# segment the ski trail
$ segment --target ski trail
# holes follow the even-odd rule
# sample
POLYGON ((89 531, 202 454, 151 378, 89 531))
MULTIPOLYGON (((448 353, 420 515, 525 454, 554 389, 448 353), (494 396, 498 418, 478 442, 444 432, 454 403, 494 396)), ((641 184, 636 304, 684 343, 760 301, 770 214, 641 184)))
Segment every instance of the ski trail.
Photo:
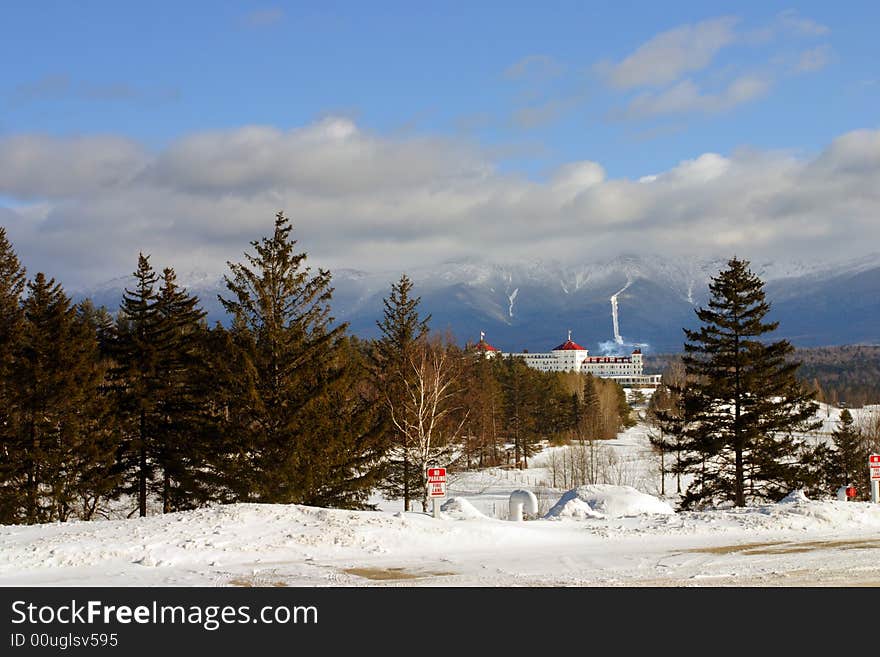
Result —
POLYGON ((512 294, 508 295, 509 303, 509 316, 512 318, 514 315, 513 309, 514 307, 514 303, 518 294, 518 288, 515 288, 512 294))
POLYGON ((614 341, 619 345, 623 345, 623 339, 620 334, 618 320, 618 306, 617 297, 627 289, 633 281, 628 277, 626 285, 610 297, 612 313, 612 317, 614 341))

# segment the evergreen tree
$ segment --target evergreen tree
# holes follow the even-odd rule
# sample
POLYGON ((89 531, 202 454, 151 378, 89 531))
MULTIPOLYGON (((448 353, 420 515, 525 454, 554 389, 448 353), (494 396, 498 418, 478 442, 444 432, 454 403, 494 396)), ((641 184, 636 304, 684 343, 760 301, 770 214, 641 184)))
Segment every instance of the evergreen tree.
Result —
POLYGON ((15 448, 19 418, 14 396, 18 388, 15 357, 20 345, 24 321, 21 303, 25 287, 25 270, 20 263, 7 237, 5 228, 0 225, 0 523, 16 522, 24 497, 24 490, 19 484, 18 474, 19 470, 18 453, 15 448))
POLYGON ((228 263, 232 274, 225 279, 231 298, 219 298, 234 322, 229 336, 235 355, 231 360, 241 368, 232 374, 237 395, 225 398, 238 432, 238 446, 231 446, 242 480, 234 484, 243 500, 271 502, 361 504, 371 479, 360 476, 373 455, 372 432, 365 428, 371 421, 359 414, 367 411, 350 396, 347 362, 340 357, 346 325, 332 326, 329 303, 332 297, 331 272, 321 269, 314 273, 306 264, 307 253, 295 253, 289 220, 280 211, 276 216, 273 236, 251 243, 256 255, 245 254, 246 263, 228 263))
POLYGON ((163 512, 192 508, 209 497, 209 491, 201 477, 204 454, 210 447, 206 442, 206 403, 211 374, 206 368, 206 360, 203 350, 206 338, 206 329, 203 321, 206 313, 200 309, 198 297, 191 295, 177 284, 176 274, 172 268, 165 268, 156 300, 157 320, 163 327, 162 335, 166 337, 157 366, 160 382, 157 394, 156 457, 161 476, 155 491, 162 499, 163 512))
POLYGON ((82 325, 83 329, 95 342, 97 349, 94 364, 98 374, 95 379, 98 383, 97 390, 89 390, 80 415, 78 430, 82 436, 78 449, 74 457, 76 470, 79 474, 76 493, 78 503, 77 516, 84 520, 92 519, 100 510, 102 504, 114 496, 119 484, 119 478, 116 463, 121 432, 115 407, 109 374, 112 362, 110 355, 115 332, 114 320, 105 307, 96 308, 88 298, 77 306, 77 321, 82 325))
POLYGON ((161 319, 156 291, 158 277, 149 262, 149 257, 141 253, 134 273, 135 285, 133 290, 125 290, 119 314, 113 352, 115 366, 111 374, 117 398, 117 406, 124 436, 120 451, 119 468, 124 481, 120 492, 134 495, 138 503, 138 513, 142 517, 147 515, 148 490, 154 482, 157 468, 164 456, 158 432, 158 414, 161 396, 165 385, 163 366, 166 361, 172 338, 171 327, 161 319))
POLYGON ((501 390, 495 377, 492 362, 494 356, 486 356, 484 351, 477 350, 472 357, 465 361, 466 368, 463 374, 463 383, 465 388, 464 399, 468 408, 467 420, 464 430, 466 445, 466 465, 469 469, 474 465, 481 468, 500 463, 499 435, 501 400, 501 390))
POLYGON ((592 374, 588 373, 584 376, 583 395, 583 409, 581 418, 582 424, 580 428, 582 438, 589 440, 594 440, 601 437, 603 423, 599 397, 595 379, 592 374))
POLYGON ((95 436, 89 425, 103 377, 96 337, 88 324, 82 321, 60 285, 40 272, 28 286, 29 293, 23 304, 24 316, 23 334, 17 359, 18 378, 17 407, 20 412, 17 446, 18 478, 26 494, 21 518, 29 524, 54 520, 65 520, 76 511, 83 485, 89 477, 95 448, 95 436))
POLYGON ((832 493, 840 487, 850 484, 856 485, 864 493, 864 483, 868 451, 865 447, 862 435, 855 426, 853 417, 848 409, 842 409, 837 427, 832 433, 832 441, 835 449, 833 453, 830 472, 828 478, 832 493))
POLYGON ((410 436, 399 430, 391 420, 392 408, 401 407, 406 403, 406 390, 415 375, 411 361, 415 353, 417 342, 429 333, 430 315, 421 318, 418 308, 421 298, 413 295, 413 282, 403 273, 398 283, 392 283, 390 295, 383 299, 383 319, 376 322, 381 334, 376 342, 372 353, 371 370, 383 408, 389 448, 386 463, 386 473, 382 486, 383 493, 388 499, 403 498, 405 511, 411 510, 411 501, 420 497, 421 475, 410 459, 411 451, 410 436))
POLYGON ((540 408, 539 403, 540 387, 543 373, 531 368, 520 358, 512 356, 498 361, 497 372, 503 396, 502 416, 506 441, 514 445, 514 465, 518 468, 528 468, 528 460, 537 450, 537 442, 540 436, 539 427, 540 408))
POLYGON ((749 262, 733 258, 727 268, 711 280, 709 306, 695 311, 703 326, 698 330, 684 330, 687 338, 683 360, 690 382, 685 392, 683 415, 689 455, 681 460, 685 470, 697 476, 682 500, 685 507, 698 503, 728 501, 742 507, 749 500, 777 500, 796 486, 801 475, 796 453, 803 447, 792 436, 793 431, 806 425, 817 409, 811 394, 795 379, 798 363, 790 360, 793 348, 786 339, 767 344, 756 339, 776 329, 779 323, 763 321, 771 307, 765 299, 762 281, 748 269, 749 262))
POLYGON ((369 493, 381 484, 385 470, 380 466, 387 447, 386 430, 382 414, 382 408, 375 403, 366 357, 354 337, 340 340, 334 355, 334 364, 341 376, 315 404, 310 422, 312 437, 301 446, 307 453, 301 473, 304 491, 299 501, 306 505, 344 508, 372 508, 368 503, 369 493))

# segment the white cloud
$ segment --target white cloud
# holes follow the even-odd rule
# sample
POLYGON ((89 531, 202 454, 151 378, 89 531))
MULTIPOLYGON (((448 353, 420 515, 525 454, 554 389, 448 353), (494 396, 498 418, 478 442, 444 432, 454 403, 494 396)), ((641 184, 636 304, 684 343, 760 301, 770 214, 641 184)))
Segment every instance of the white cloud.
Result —
POLYGON ((452 140, 418 138, 394 139, 364 132, 347 119, 329 119, 292 131, 256 126, 186 137, 155 153, 119 137, 86 137, 76 140, 29 136, 10 137, 0 141, 0 197, 21 199, 0 208, 0 218, 30 272, 45 270, 70 288, 132 272, 139 249, 152 254, 156 266, 172 265, 181 272, 197 269, 216 274, 224 273, 226 260, 239 261, 251 241, 269 233, 274 215, 281 208, 294 220, 294 235, 315 264, 387 271, 467 256, 501 260, 541 257, 582 262, 623 252, 728 256, 734 250, 745 257, 808 257, 836 252, 862 256, 880 239, 880 131, 866 130, 843 135, 813 158, 755 151, 702 154, 640 180, 608 178, 600 163, 585 161, 567 163, 541 183, 499 171, 489 153, 452 140))
POLYGON ((552 124, 573 110, 582 101, 578 96, 568 98, 555 98, 533 105, 514 110, 511 116, 511 123, 516 127, 522 129, 531 129, 552 124))
POLYGON ((559 62, 549 55, 539 54, 532 54, 524 57, 507 68, 504 72, 504 77, 511 80, 516 80, 527 78, 542 80, 559 76, 563 72, 564 68, 559 62))
POLYGON ((831 58, 831 48, 827 45, 823 45, 812 49, 804 51, 800 54, 797 64, 795 68, 796 72, 803 72, 805 73, 818 71, 826 67, 831 58))
POLYGON ((61 199, 86 196, 126 184, 143 169, 148 161, 146 150, 132 140, 113 136, 96 136, 73 138, 57 138, 39 135, 19 135, 0 138, 0 195, 7 189, 11 195, 21 198, 61 199))
POLYGON ((801 16, 796 10, 789 9, 779 13, 777 19, 782 28, 798 35, 809 36, 821 36, 829 33, 830 29, 826 26, 806 17, 801 16))
POLYGON ((716 93, 703 93, 695 82, 689 79, 684 80, 660 92, 644 92, 636 96, 622 113, 618 112, 617 116, 630 119, 662 115, 690 113, 712 113, 725 111, 763 96, 770 89, 770 82, 764 78, 746 74, 730 82, 727 87, 716 93))
POLYGON ((735 42, 736 36, 734 29, 739 20, 734 17, 721 17, 694 24, 683 25, 657 35, 642 45, 617 64, 605 62, 599 65, 598 69, 615 88, 628 89, 641 86, 662 86, 673 82, 687 74, 707 68, 720 49, 735 42))

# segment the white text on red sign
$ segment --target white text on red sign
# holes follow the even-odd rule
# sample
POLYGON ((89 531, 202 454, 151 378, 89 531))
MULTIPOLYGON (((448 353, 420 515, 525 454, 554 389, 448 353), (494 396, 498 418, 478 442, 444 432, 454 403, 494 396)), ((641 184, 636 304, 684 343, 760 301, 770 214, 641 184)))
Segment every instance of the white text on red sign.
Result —
POLYGON ((446 468, 429 468, 427 471, 427 479, 429 483, 435 483, 446 482, 446 468))

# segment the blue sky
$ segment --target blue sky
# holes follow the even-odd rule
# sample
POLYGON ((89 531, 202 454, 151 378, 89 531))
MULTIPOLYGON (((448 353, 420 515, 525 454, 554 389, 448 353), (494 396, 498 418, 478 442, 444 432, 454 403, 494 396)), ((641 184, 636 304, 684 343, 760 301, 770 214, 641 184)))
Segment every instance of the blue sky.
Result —
MULTIPOLYGON (((303 226, 317 253, 330 262, 370 267, 378 245, 411 246, 413 259, 469 255, 453 238, 462 225, 475 222, 508 229, 535 221, 553 182, 584 161, 601 166, 601 191, 583 167, 593 197, 580 215, 570 202, 549 212, 548 228, 594 230, 628 224, 614 239, 628 240, 627 230, 647 231, 647 219, 670 190, 617 217, 623 199, 610 197, 624 185, 715 153, 739 172, 774 165, 760 177, 803 174, 784 170, 789 157, 807 171, 845 135, 864 129, 868 135, 849 141, 844 160, 876 137, 880 82, 876 33, 880 10, 873 2, 609 3, 573 2, 390 3, 112 2, 19 2, 4 4, 0 42, 0 163, 13 171, 0 176, 0 218, 26 254, 38 263, 56 262, 70 232, 111 233, 129 260, 131 249, 148 248, 173 256, 185 252, 193 267, 214 268, 234 243, 261 223, 242 219, 246 207, 227 208, 231 219, 215 231, 206 230, 205 203, 231 197, 260 213, 277 204, 314 210, 321 226, 303 226), (285 179, 266 186, 231 176, 189 184, 180 166, 233 166, 223 159, 235 151, 239 168, 277 147, 277 161, 290 161, 308 151, 315 139, 345 140, 364 159, 341 181, 322 169, 303 182, 300 165, 285 179), (327 197, 343 198, 364 167, 388 165, 388 176, 415 168, 439 150, 444 166, 425 165, 424 176, 403 186, 442 187, 450 195, 434 212, 423 200, 400 197, 400 189, 358 191, 357 207, 411 204, 396 222, 370 213, 351 218, 351 205, 327 208, 327 197), (144 222, 204 237, 198 248, 177 249, 142 227, 135 215, 109 217, 122 198, 143 204, 144 222), (335 248, 330 237, 349 226, 352 233, 382 235, 375 243, 335 248), (156 179, 177 179, 175 207, 157 206, 156 179), (449 180, 473 180, 475 170, 488 177, 480 189, 456 187, 449 180), (123 181, 85 174, 103 167, 129 172, 123 181), (470 193, 468 208, 451 217, 450 204, 470 193), (347 125, 327 138, 320 125, 347 125), (253 138, 249 125, 276 131, 253 138), (78 183, 64 176, 65 166, 81 177, 78 183), (56 152, 52 165, 33 164, 56 152), (100 223, 87 222, 88 214, 105 216, 100 223), (206 134, 217 143, 192 142, 206 134), (39 235, 55 245, 37 247, 39 235), (59 180, 45 173, 56 166, 59 180)), ((68 254, 62 267, 69 276, 100 277, 122 265, 112 258, 100 266, 68 254)), ((788 226, 781 225, 772 237, 759 230, 746 241, 770 253, 788 226)), ((687 227, 690 215, 674 218, 680 234, 717 232, 717 224, 687 227)), ((727 241, 692 244, 697 253, 737 243, 733 235, 727 241)), ((867 197, 852 228, 858 228, 876 209, 867 197)), ((812 216, 802 218, 816 238, 828 234, 812 216)), ((725 186, 718 195, 737 194, 723 162, 725 186)), ((535 236, 512 230, 523 239, 503 251, 510 254, 535 236)), ((547 244, 549 252, 571 257, 563 248, 547 244)), ((770 225, 778 214, 752 218, 770 225)), ((806 257, 817 250, 806 243, 799 252, 806 257)), ((798 205, 787 197, 775 205, 798 205)), ((336 150, 332 158, 352 158, 336 150)))

